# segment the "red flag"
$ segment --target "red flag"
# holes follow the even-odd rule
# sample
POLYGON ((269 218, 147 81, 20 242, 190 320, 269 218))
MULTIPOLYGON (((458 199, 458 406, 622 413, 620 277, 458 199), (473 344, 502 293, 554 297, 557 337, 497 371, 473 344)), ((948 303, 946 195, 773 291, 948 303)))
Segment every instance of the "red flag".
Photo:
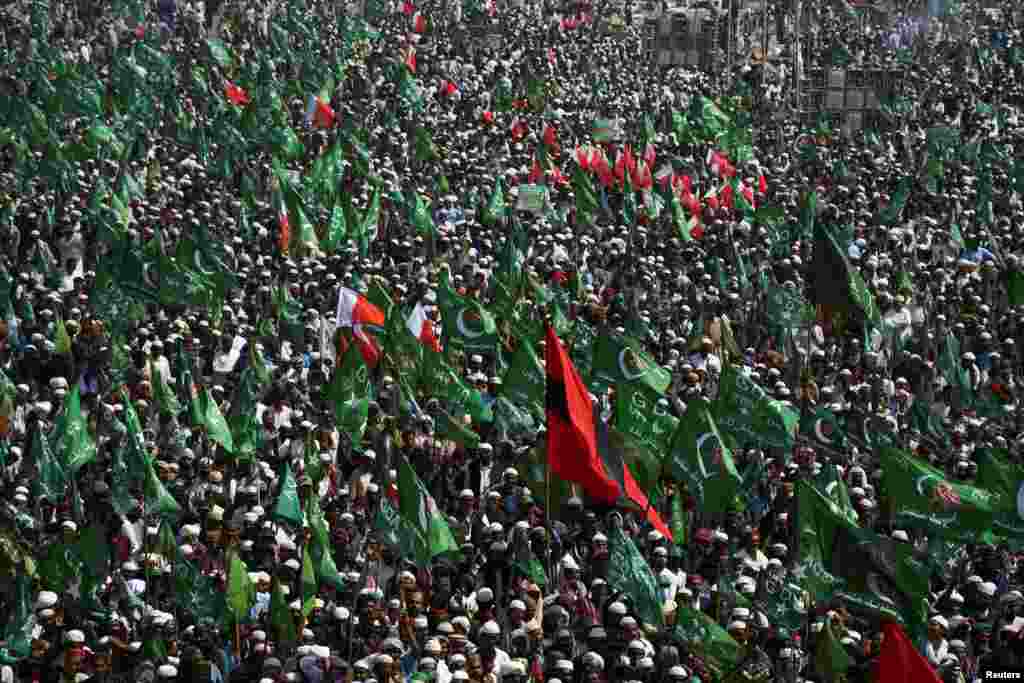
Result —
POLYGON ((336 316, 336 327, 358 327, 362 325, 368 325, 383 326, 385 322, 385 313, 361 294, 346 287, 339 288, 336 316))
POLYGON ((493 125, 495 120, 493 112, 489 111, 484 111, 482 114, 482 122, 487 125, 493 125))
POLYGON ((444 81, 441 87, 441 94, 446 96, 450 96, 456 93, 458 89, 456 85, 451 81, 444 81))
POLYGON ((425 16, 421 13, 416 13, 414 20, 414 24, 413 29, 415 33, 421 34, 425 32, 427 24, 425 16))
POLYGON ((598 451, 592 404, 588 391, 550 324, 547 328, 545 349, 546 381, 547 453, 552 473, 564 480, 579 483, 588 495, 600 501, 613 502, 618 498, 620 487, 607 471, 598 451))
POLYGON ((370 368, 376 368, 380 360, 381 354, 380 348, 373 336, 365 332, 359 324, 353 327, 353 336, 366 365, 370 368))
POLYGON ((557 61, 556 59, 556 55, 555 51, 553 47, 549 47, 548 52, 548 60, 549 64, 553 67, 555 66, 557 61))
POLYGON ((667 524, 663 521, 659 514, 649 502, 648 498, 642 489, 635 480, 628 466, 624 464, 623 471, 624 486, 627 497, 634 502, 637 506, 645 511, 646 518, 662 535, 670 540, 674 539, 673 538, 671 531, 667 524))
POLYGON ((766 179, 764 175, 765 174, 761 174, 758 181, 759 183, 758 189, 760 194, 765 195, 768 189, 766 179))
POLYGON ((690 234, 693 239, 697 240, 701 239, 704 235, 704 229, 698 220, 690 230, 690 234))
POLYGON ((591 162, 587 147, 577 147, 575 152, 577 161, 582 170, 586 172, 590 170, 591 162))
POLYGON ((636 170, 632 173, 633 187, 637 190, 641 190, 650 189, 653 185, 652 173, 646 163, 642 161, 636 166, 636 170))
POLYGON ((552 147, 556 144, 556 132, 554 127, 550 124, 546 124, 542 135, 545 146, 552 147))
POLYGON ((414 48, 410 48, 404 62, 407 67, 411 73, 416 73, 417 66, 416 53, 414 48))
POLYGON ((251 101, 245 90, 229 81, 227 81, 225 85, 225 93, 228 99, 234 104, 238 106, 245 106, 251 101))
POLYGON ((136 39, 141 40, 145 37, 146 32, 146 28, 145 24, 140 24, 134 29, 134 34, 136 39))
POLYGON ((886 622, 883 626, 884 636, 878 662, 878 683, 941 683, 941 679, 923 655, 914 646, 900 626, 892 622, 886 622))
POLYGON ((626 170, 632 174, 636 168, 636 161, 630 144, 626 144, 624 152, 624 158, 626 170))
POLYGON ((553 185, 564 185, 568 184, 568 178, 563 174, 559 168, 555 167, 549 173, 550 178, 553 185))
POLYGON ((722 189, 720 193, 721 197, 721 205, 726 208, 732 209, 734 206, 734 201, 733 190, 731 186, 727 184, 722 189))
POLYGON ((754 192, 752 187, 744 183, 740 187, 742 196, 746 199, 752 209, 756 209, 754 192))
POLYGON ((402 7, 402 13, 407 16, 412 16, 415 12, 415 8, 413 4, 407 0, 404 0, 402 7))
POLYGON ((291 238, 291 231, 288 213, 285 207, 282 203, 279 209, 278 217, 279 223, 279 235, 278 244, 279 248, 282 253, 287 253, 289 249, 291 238))
POLYGON ((315 109, 313 119, 314 125, 319 128, 328 129, 334 127, 337 118, 333 109, 325 102, 321 98, 317 97, 315 101, 315 109))

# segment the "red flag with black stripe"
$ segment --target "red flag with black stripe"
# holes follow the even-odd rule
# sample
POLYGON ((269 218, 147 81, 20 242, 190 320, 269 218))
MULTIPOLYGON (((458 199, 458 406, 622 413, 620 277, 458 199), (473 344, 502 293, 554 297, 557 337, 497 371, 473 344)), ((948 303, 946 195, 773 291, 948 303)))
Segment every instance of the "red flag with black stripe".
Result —
POLYGON ((612 503, 619 498, 620 486, 610 475, 598 451, 592 403, 587 389, 552 327, 547 327, 545 352, 546 372, 547 453, 551 472, 561 479, 580 484, 588 496, 598 501, 612 503))

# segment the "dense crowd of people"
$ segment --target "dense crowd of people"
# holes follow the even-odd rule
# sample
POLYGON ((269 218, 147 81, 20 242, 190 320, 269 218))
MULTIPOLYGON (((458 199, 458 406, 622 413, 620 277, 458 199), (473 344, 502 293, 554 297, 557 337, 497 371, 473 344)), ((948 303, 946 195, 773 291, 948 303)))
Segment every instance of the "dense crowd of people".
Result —
MULTIPOLYGON (((308 0, 249 3, 121 0, 107 4, 11 3, 2 9, 0 152, 0 474, 1 681, 303 681, 527 683, 683 683, 720 681, 971 680, 1024 667, 1024 411, 1017 396, 1024 371, 1022 45, 1013 3, 916 3, 863 20, 845 1, 804 10, 773 4, 770 60, 734 56, 735 71, 710 73, 651 61, 634 10, 597 3, 372 2, 356 8, 308 0), (836 65, 900 73, 860 128, 794 110, 793 76, 836 65)), ((748 50, 761 36, 726 43, 748 50)))

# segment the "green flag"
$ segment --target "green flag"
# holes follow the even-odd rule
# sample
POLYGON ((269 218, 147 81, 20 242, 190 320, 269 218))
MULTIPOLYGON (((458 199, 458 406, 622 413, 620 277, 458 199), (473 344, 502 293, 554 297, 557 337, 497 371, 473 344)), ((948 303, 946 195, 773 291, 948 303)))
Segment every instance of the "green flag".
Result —
POLYGON ((898 222, 899 218, 902 213, 910 194, 911 186, 911 180, 908 176, 901 179, 901 180, 889 203, 878 216, 878 223, 882 225, 892 225, 898 222))
POLYGON ((273 512, 273 518, 284 520, 295 526, 301 526, 303 519, 301 505, 299 499, 297 484, 292 472, 290 465, 286 462, 281 488, 273 512))
POLYGON ((56 435, 55 443, 61 462, 68 473, 73 476, 84 465, 95 460, 97 453, 96 446, 89 432, 85 418, 82 413, 81 409, 79 385, 76 381, 65 401, 65 406, 56 435))
POLYGON ((916 559, 913 547, 852 524, 841 516, 836 506, 805 482, 797 482, 797 500, 798 562, 795 574, 803 586, 819 600, 842 599, 852 606, 905 621, 911 627, 920 627, 926 617, 929 571, 916 559))
POLYGON ((826 620, 819 634, 815 654, 815 671, 828 683, 838 683, 845 679, 845 675, 852 664, 852 659, 835 635, 831 618, 826 616, 826 620))
POLYGON ((668 412, 667 400, 650 391, 646 385, 626 383, 616 386, 615 403, 615 426, 617 430, 627 435, 638 445, 659 455, 667 450, 678 425, 678 419, 668 412))
POLYGON ((995 508, 999 503, 1002 494, 998 491, 991 491, 948 480, 944 472, 908 454, 892 448, 882 448, 881 455, 883 474, 883 487, 890 501, 897 524, 922 528, 951 540, 974 542, 980 534, 991 529, 995 508))
POLYGON ((167 384, 166 379, 162 377, 160 369, 153 363, 151 367, 153 378, 152 384, 154 401, 162 414, 173 416, 179 415, 182 411, 179 401, 174 393, 167 384))
POLYGON ((232 433, 216 402, 210 394, 208 389, 204 389, 199 397, 202 422, 211 441, 218 443, 229 453, 233 452, 234 448, 232 433))
POLYGON ((438 292, 438 305, 441 311, 444 334, 447 341, 454 346, 461 347, 468 351, 478 351, 493 352, 498 340, 496 319, 475 299, 460 296, 451 288, 447 276, 443 273, 438 292))
POLYGON ((527 406, 544 404, 546 383, 545 371, 540 359, 534 350, 529 340, 521 337, 516 340, 516 347, 509 361, 509 366, 503 378, 503 394, 521 405, 527 406))
POLYGON ((230 615, 235 623, 244 623, 248 618, 250 610, 255 601, 255 588, 250 578, 246 564, 242 561, 235 549, 229 549, 226 564, 226 597, 230 615))
POLYGON ((717 425, 727 437, 733 438, 738 446, 745 447, 749 444, 761 444, 768 447, 787 448, 792 446, 800 415, 793 408, 767 396, 765 391, 734 365, 727 364, 723 369, 720 381, 719 394, 714 405, 714 414, 717 425))
POLYGON ((507 210, 502 181, 500 177, 495 180, 495 185, 490 198, 486 206, 483 216, 483 221, 487 226, 492 226, 505 217, 507 210))
POLYGON ((810 283, 811 301, 818 305, 824 305, 846 311, 854 310, 865 319, 878 325, 881 318, 880 312, 873 296, 859 272, 851 263, 847 253, 840 246, 833 232, 825 226, 816 225, 810 283))
POLYGON ((653 393, 663 395, 671 383, 671 373, 664 369, 645 351, 642 343, 634 338, 622 335, 601 334, 598 338, 594 352, 592 381, 614 386, 619 384, 630 383, 642 384, 653 393))
POLYGON ((657 582, 649 566, 634 544, 617 525, 613 525, 609 533, 609 553, 607 573, 608 583, 613 589, 624 592, 632 597, 637 612, 644 623, 657 627, 662 624, 661 600, 657 582))
POLYGON ((41 429, 37 429, 32 442, 31 456, 36 465, 35 494, 42 499, 51 502, 63 499, 67 485, 67 476, 63 468, 54 455, 47 437, 41 429))
POLYGON ((724 676, 738 667, 742 659, 743 648, 726 630, 707 614, 682 603, 677 608, 675 635, 687 645, 689 650, 700 657, 710 669, 716 680, 721 680, 724 676))
POLYGON ((433 234, 436 230, 433 219, 431 215, 429 207, 421 194, 415 193, 415 201, 411 213, 411 222, 419 234, 424 235, 433 234))
POLYGON ((277 642, 282 644, 293 643, 297 641, 297 627, 286 597, 282 589, 279 577, 275 574, 272 579, 271 596, 269 610, 270 623, 277 642))
POLYGON ((975 482, 977 486, 992 493, 995 500, 993 504, 994 511, 993 532, 998 535, 1018 540, 1024 538, 1024 465, 1012 462, 1006 449, 983 448, 977 450, 975 455, 978 466, 978 474, 975 482))
POLYGON ((418 477, 407 459, 403 457, 399 464, 399 511, 401 515, 416 533, 415 559, 420 566, 426 565, 436 556, 455 552, 459 550, 445 517, 437 507, 434 500, 418 477))
POLYGON ((691 403, 680 422, 672 440, 669 452, 671 456, 670 467, 675 479, 686 483, 688 490, 700 503, 703 509, 718 513, 722 513, 730 509, 739 487, 741 480, 728 444, 723 440, 707 404, 691 403))

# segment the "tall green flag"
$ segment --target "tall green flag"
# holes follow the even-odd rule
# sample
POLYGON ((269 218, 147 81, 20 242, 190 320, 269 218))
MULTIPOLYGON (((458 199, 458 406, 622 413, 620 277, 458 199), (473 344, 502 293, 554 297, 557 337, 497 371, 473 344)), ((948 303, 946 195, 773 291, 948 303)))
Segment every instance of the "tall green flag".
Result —
POLYGON ((883 470, 883 487, 893 509, 894 519, 897 524, 920 528, 948 539, 975 543, 979 535, 991 529, 995 510, 1002 496, 1001 491, 991 491, 947 479, 945 473, 926 462, 893 448, 883 448, 880 453, 883 470))
POLYGON ((153 381, 153 393, 154 401, 162 414, 176 416, 181 413, 182 409, 176 396, 167 384, 166 380, 157 366, 153 363, 152 367, 153 381))
POLYGON ((901 180, 889 203, 878 215, 878 223, 882 225, 892 225, 898 221, 903 210, 910 195, 911 185, 911 180, 908 176, 901 179, 901 180))
POLYGON ((484 211, 483 217, 483 221, 487 226, 492 226, 506 216, 507 208, 502 181, 500 177, 497 177, 493 191, 484 211))
POLYGON ((425 567, 435 556, 456 552, 459 548, 444 516, 406 458, 403 457, 399 465, 398 487, 399 491, 399 512, 415 532, 415 557, 418 565, 425 567))
POLYGON ((434 233, 436 229, 430 212, 430 208, 421 194, 415 193, 415 202, 411 211, 411 222, 418 233, 425 236, 434 233))
POLYGON ((657 363, 644 349, 643 344, 634 338, 623 335, 602 334, 597 340, 593 358, 592 381, 612 386, 628 383, 642 384, 650 391, 658 395, 663 395, 671 383, 671 374, 657 363))
POLYGON ((199 397, 200 414, 209 439, 219 444, 229 453, 233 452, 234 448, 232 433, 216 402, 210 394, 209 389, 204 389, 199 397))
POLYGON ((364 259, 369 251, 369 244, 376 239, 378 233, 378 229, 380 217, 380 202, 381 190, 378 185, 375 189, 354 237, 358 240, 359 253, 364 259))
POLYGON ((285 644, 297 642, 297 627, 287 600, 281 585, 279 577, 275 574, 272 581, 269 611, 270 624, 277 642, 285 644))
POLYGON ((242 560, 235 549, 229 549, 227 559, 226 596, 229 613, 235 623, 243 623, 248 619, 250 610, 255 602, 255 587, 250 579, 247 566, 242 560))
POLYGON ((312 559, 308 545, 303 550, 303 558, 301 576, 302 600, 302 611, 304 616, 308 616, 312 610, 317 596, 318 582, 312 559))
POLYGON ((792 446, 800 417, 793 408, 768 396, 764 390, 734 365, 726 364, 721 375, 719 393, 714 405, 714 415, 718 426, 726 436, 734 439, 737 445, 744 447, 750 444, 759 444, 770 447, 787 448, 792 446))
POLYGON ((144 483, 144 489, 146 501, 146 513, 155 513, 164 519, 176 520, 182 512, 180 506, 157 475, 154 468, 150 463, 147 467, 146 477, 144 483))
POLYGON ((63 499, 67 485, 67 476, 64 469, 55 457, 47 437, 41 430, 37 429, 32 442, 31 455, 36 466, 35 495, 44 500, 52 502, 63 499))
POLYGON ((638 550, 632 540, 627 537, 619 526, 613 524, 609 534, 609 554, 607 574, 608 583, 614 589, 625 592, 633 598, 636 609, 643 622, 656 627, 662 624, 661 600, 657 582, 651 569, 638 550))
POLYGON ((674 477, 679 481, 686 483, 689 491, 700 503, 703 509, 720 514, 729 510, 736 496, 741 480, 728 444, 723 440, 707 404, 691 403, 681 420, 673 437, 670 450, 671 458, 670 467, 674 477))
POLYGON ((81 410, 79 383, 76 382, 67 396, 64 409, 56 435, 55 444, 63 466, 72 477, 84 465, 95 460, 97 453, 96 446, 89 433, 87 424, 81 410))
POLYGON ((272 513, 274 518, 286 521, 295 526, 301 526, 303 519, 301 504, 299 498, 297 484, 289 464, 286 463, 280 491, 272 513))

